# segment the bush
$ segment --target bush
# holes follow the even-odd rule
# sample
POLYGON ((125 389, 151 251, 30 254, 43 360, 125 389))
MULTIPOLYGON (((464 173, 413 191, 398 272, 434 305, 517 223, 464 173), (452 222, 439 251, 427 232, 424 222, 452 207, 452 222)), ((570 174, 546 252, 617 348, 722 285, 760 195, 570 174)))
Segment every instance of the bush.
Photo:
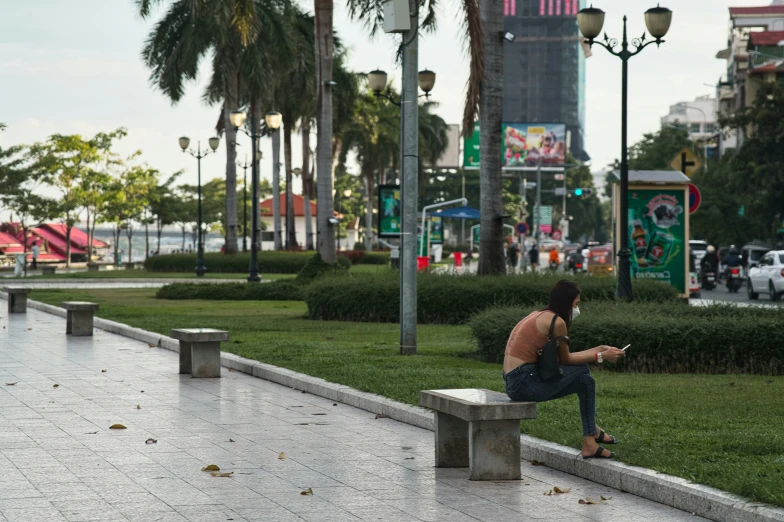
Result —
POLYGON ((156 298, 160 299, 179 300, 200 299, 207 300, 266 300, 270 301, 289 300, 303 300, 302 289, 292 282, 284 280, 258 284, 252 283, 228 283, 216 284, 174 283, 163 286, 156 292, 156 298))
MULTIPOLYGON (((261 251, 258 256, 259 269, 261 273, 279 273, 296 274, 304 267, 308 260, 312 256, 312 252, 279 252, 261 251)), ((233 255, 229 255, 218 253, 207 253, 203 256, 209 273, 245 273, 249 272, 250 258, 250 253, 241 253, 233 255)), ((154 272, 192 272, 196 265, 196 254, 172 254, 151 256, 145 262, 145 269, 154 272)))
MULTIPOLYGON (((604 344, 621 347, 631 343, 626 360, 606 367, 617 371, 636 371, 658 373, 750 373, 779 375, 784 374, 784 346, 780 341, 784 333, 784 312, 777 309, 743 308, 727 305, 704 307, 689 306, 682 303, 642 303, 590 302, 586 300, 580 303, 584 313, 575 321, 569 334, 572 341, 571 350, 579 351, 604 344)), ((503 307, 488 309, 471 318, 470 326, 477 345, 479 358, 488 362, 502 362, 509 335, 516 324, 535 308, 531 307, 503 307)))
POLYGON ((347 257, 341 256, 337 256, 337 262, 333 265, 329 264, 322 260, 321 255, 317 253, 311 256, 306 264, 299 273, 296 278, 297 284, 305 285, 325 275, 342 274, 348 274, 351 263, 347 257))
POLYGON ((348 258, 352 265, 362 264, 373 265, 385 265, 389 263, 390 257, 389 252, 380 252, 374 251, 368 252, 363 250, 342 251, 340 255, 348 258))
MULTIPOLYGON (((418 278, 418 322, 424 323, 459 324, 467 322, 474 314, 493 306, 530 306, 547 301, 552 287, 562 277, 525 275, 498 277, 485 277, 421 274, 418 278)), ((305 293, 309 316, 314 319, 377 322, 399 322, 399 278, 397 274, 384 275, 363 275, 341 279, 329 278, 312 284, 305 293)), ((581 286, 583 299, 587 301, 606 301, 615 299, 615 278, 578 277, 574 278, 581 286)), ((635 298, 641 301, 666 302, 678 300, 677 291, 668 285, 650 280, 634 281, 635 298)))

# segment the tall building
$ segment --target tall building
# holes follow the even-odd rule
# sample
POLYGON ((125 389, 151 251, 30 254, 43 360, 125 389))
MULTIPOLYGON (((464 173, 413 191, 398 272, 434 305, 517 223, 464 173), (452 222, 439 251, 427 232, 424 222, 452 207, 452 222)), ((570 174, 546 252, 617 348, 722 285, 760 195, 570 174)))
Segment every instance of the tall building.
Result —
MULTIPOLYGON (((728 114, 753 103, 760 85, 765 82, 784 81, 784 0, 773 0, 772 4, 756 7, 729 7, 730 21, 726 48, 718 52, 716 57, 727 61, 727 72, 717 85, 718 108, 719 114, 728 114)), ((719 136, 720 155, 726 150, 736 148, 742 144, 743 133, 736 129, 727 135, 723 134, 719 136)))
POLYGON ((697 147, 701 149, 708 158, 717 158, 717 142, 715 138, 719 130, 717 120, 717 99, 710 96, 701 96, 692 101, 679 102, 671 106, 668 115, 661 118, 661 126, 673 126, 687 130, 691 139, 697 147))
MULTIPOLYGON (((585 110, 585 56, 575 15, 586 0, 504 0, 505 30, 514 34, 516 38, 513 43, 506 43, 504 49, 504 92, 503 121, 510 123, 565 123, 571 138, 571 153, 579 160, 586 161, 590 159, 584 148, 585 110)), ((590 52, 586 45, 585 52, 590 52)))

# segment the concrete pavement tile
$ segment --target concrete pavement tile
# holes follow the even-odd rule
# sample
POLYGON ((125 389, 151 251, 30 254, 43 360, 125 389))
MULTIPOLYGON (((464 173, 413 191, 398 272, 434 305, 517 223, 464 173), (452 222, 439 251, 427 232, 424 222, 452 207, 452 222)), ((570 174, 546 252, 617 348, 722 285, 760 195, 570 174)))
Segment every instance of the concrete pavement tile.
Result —
POLYGON ((2 509, 2 514, 8 522, 69 522, 58 510, 53 507, 41 507, 39 508, 18 508, 2 509))

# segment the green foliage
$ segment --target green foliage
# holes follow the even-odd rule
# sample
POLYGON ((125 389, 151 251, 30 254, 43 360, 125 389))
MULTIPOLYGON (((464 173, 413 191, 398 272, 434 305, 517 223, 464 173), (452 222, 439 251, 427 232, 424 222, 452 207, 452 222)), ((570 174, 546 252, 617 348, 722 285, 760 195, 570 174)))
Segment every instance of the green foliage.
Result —
MULTIPOLYGON (((621 347, 631 343, 626 361, 606 367, 621 371, 688 373, 746 373, 784 375, 784 348, 778 340, 784 333, 784 312, 777 309, 741 308, 729 305, 720 305, 709 307, 695 307, 682 303, 643 303, 593 302, 584 298, 580 306, 584 313, 574 323, 569 334, 572 351, 580 351, 604 344, 621 347)), ((501 363, 509 335, 516 324, 531 311, 534 307, 499 307, 485 310, 472 318, 470 324, 481 360, 501 363)))
MULTIPOLYGON (((258 258, 259 269, 263 277, 263 273, 292 274, 299 273, 309 260, 310 253, 276 252, 264 251, 259 253, 258 258)), ((196 254, 172 254, 170 255, 157 255, 149 257, 145 262, 145 269, 152 272, 192 272, 196 264, 196 254)), ((243 253, 230 256, 218 253, 204 253, 205 263, 210 273, 245 273, 249 271, 250 253, 243 253)))
POLYGON ((295 301, 302 300, 302 288, 290 281, 284 280, 258 284, 254 283, 222 283, 218 284, 176 283, 166 285, 159 289, 155 295, 156 299, 181 300, 249 300, 272 301, 295 301))
POLYGON ((371 265, 385 265, 389 263, 390 257, 390 253, 387 251, 382 251, 378 252, 376 251, 370 252, 360 249, 357 250, 343 251, 342 250, 341 255, 349 259, 352 265, 364 264, 371 265))
MULTIPOLYGON (((547 301, 551 289, 561 277, 543 276, 475 277, 422 274, 418 276, 417 301, 418 322, 425 324, 461 324, 469 320, 475 313, 494 306, 530 306, 547 301)), ((393 273, 388 275, 356 276, 349 278, 325 278, 310 285, 305 294, 309 315, 312 319, 375 322, 399 322, 399 277, 393 273)), ((605 278, 575 277, 582 290, 582 299, 589 301, 611 301, 615 299, 615 278, 605 278)), ((634 282, 635 298, 641 301, 671 302, 677 299, 677 291, 670 286, 656 281, 641 280, 634 282)))
POLYGON ((306 264, 298 274, 295 281, 300 284, 308 284, 315 280, 327 275, 347 275, 351 264, 348 258, 341 256, 337 256, 337 261, 334 265, 327 263, 322 259, 320 254, 317 253, 309 257, 306 264))

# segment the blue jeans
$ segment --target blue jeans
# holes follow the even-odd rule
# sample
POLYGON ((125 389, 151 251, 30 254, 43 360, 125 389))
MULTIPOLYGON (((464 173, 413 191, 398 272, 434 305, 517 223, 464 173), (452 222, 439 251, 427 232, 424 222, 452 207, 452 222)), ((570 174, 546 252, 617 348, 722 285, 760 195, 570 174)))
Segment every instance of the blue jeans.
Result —
POLYGON ((596 434, 596 389, 595 382, 589 371, 588 365, 572 366, 562 365, 564 375, 558 379, 546 382, 539 376, 536 364, 525 364, 503 375, 507 394, 513 401, 532 402, 545 402, 574 394, 578 395, 584 437, 596 434))

